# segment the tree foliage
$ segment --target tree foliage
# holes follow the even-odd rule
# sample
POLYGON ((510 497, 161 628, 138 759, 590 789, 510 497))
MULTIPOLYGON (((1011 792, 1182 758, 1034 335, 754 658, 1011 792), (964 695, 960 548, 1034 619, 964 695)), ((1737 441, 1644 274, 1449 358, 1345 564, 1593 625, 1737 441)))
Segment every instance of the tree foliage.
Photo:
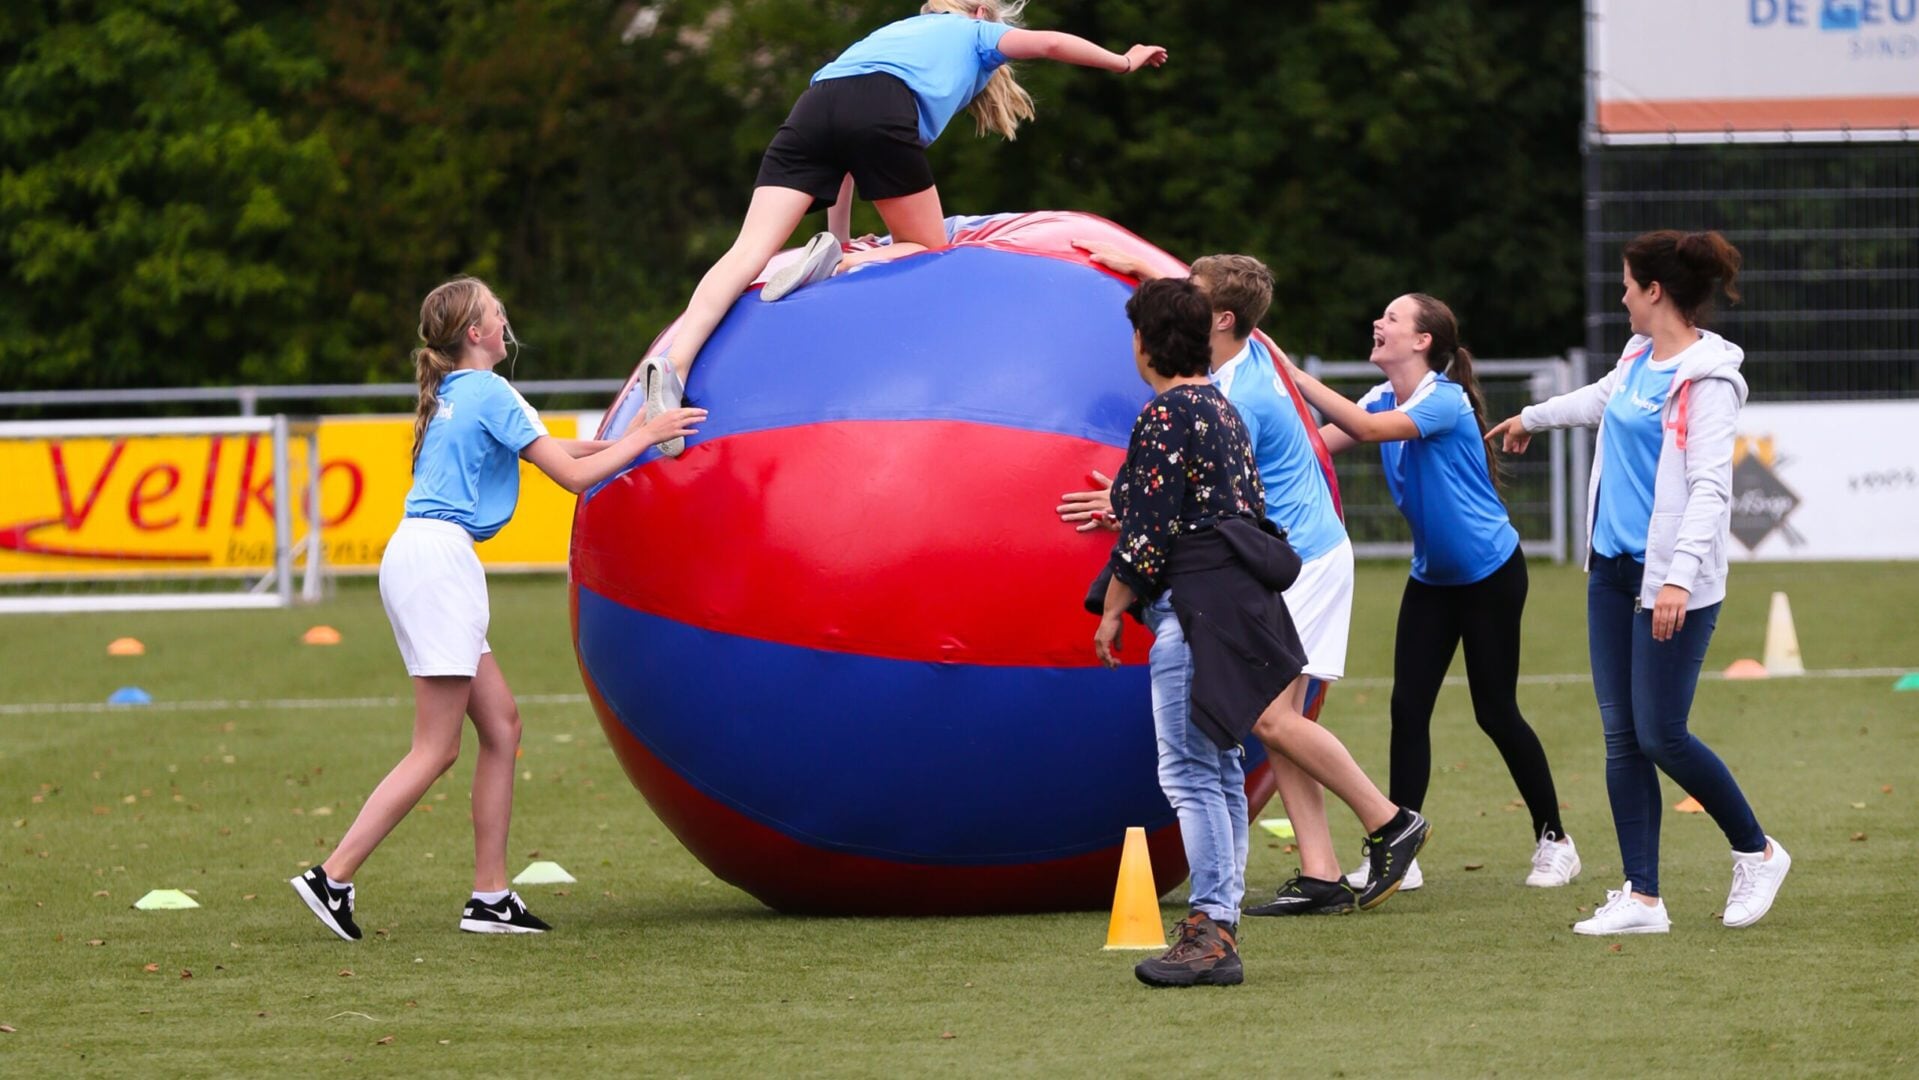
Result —
MULTIPOLYGON (((531 346, 518 363, 520 376, 622 375, 735 233, 763 146, 814 69, 867 30, 915 9, 911 0, 306 0, 300 4, 208 0, 45 1, 8 6, 0 21, 0 372, 9 387, 402 379, 419 297, 438 280, 465 271, 492 279, 531 346)), ((1149 40, 1170 47, 1169 66, 1131 79, 1037 62, 1021 66, 1041 114, 1016 143, 976 138, 962 116, 931 151, 949 213, 1056 208, 1103 213, 1184 257, 1235 249, 1269 261, 1281 288, 1267 327, 1292 350, 1344 357, 1363 350, 1368 320, 1396 294, 1420 288, 1452 300, 1482 354, 1555 353, 1580 337, 1578 9, 1483 0, 1155 0, 1042 0, 1028 9, 1031 26, 1072 30, 1113 47, 1149 40)), ((862 208, 856 227, 879 228, 877 216, 862 208)))

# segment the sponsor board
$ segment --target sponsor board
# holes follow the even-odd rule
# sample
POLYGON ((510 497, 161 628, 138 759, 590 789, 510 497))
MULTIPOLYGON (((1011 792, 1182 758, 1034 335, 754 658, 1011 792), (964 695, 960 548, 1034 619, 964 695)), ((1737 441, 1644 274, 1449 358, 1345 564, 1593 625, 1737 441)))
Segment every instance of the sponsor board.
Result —
POLYGON ((1854 402, 1842 403, 1748 405, 1741 414, 1734 459, 1730 556, 1735 560, 1919 559, 1919 437, 1919 402, 1854 402))
MULTIPOLYGON (((274 478, 270 435, 196 436, 0 440, 0 581, 263 572, 272 568, 274 552, 274 478)), ((320 514, 326 565, 337 572, 376 571, 410 486, 411 416, 327 418, 319 432, 320 514)), ((494 568, 564 569, 567 559, 575 497, 522 462, 520 502, 513 520, 493 539, 477 547, 482 562, 494 568)), ((592 437, 599 414, 554 413, 543 418, 555 438, 592 437)), ((289 441, 291 491, 300 497, 311 467, 303 439, 289 441)), ((306 535, 308 516, 303 498, 294 518, 295 543, 306 535)))
POLYGON ((1745 134, 1738 141, 1779 141, 1820 131, 1819 138, 1844 138, 1847 133, 1919 131, 1919 0, 1589 0, 1590 82, 1596 136, 1679 133, 1745 134))

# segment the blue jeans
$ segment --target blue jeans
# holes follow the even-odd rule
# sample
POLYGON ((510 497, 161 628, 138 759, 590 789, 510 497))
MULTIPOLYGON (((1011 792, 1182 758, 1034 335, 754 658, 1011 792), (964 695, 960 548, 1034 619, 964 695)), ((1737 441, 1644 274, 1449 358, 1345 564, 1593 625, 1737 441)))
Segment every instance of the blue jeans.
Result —
POLYGON ((1191 877, 1190 909, 1225 923, 1238 923, 1244 890, 1249 841, 1249 819, 1241 748, 1223 751, 1190 722, 1192 658, 1167 593, 1146 609, 1147 625, 1157 636, 1149 652, 1152 704, 1157 739, 1159 784, 1178 817, 1191 877))
POLYGON ((1589 642, 1593 679, 1605 736, 1607 786, 1626 877, 1638 893, 1658 897, 1658 857, 1662 799, 1657 771, 1663 771, 1704 807, 1737 852, 1763 852, 1766 838, 1739 786, 1721 760, 1688 730, 1687 720, 1720 605, 1687 612, 1683 628, 1663 643, 1652 639, 1652 610, 1638 610, 1644 565, 1628 556, 1608 557, 1592 555, 1589 582, 1589 642))

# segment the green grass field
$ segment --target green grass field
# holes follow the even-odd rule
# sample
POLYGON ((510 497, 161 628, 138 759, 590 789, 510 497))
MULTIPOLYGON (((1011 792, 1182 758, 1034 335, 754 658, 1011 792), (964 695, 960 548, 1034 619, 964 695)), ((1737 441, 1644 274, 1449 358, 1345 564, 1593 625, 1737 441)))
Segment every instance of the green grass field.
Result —
MULTIPOLYGON (((1796 869, 1771 916, 1752 930, 1726 931, 1715 921, 1730 875, 1725 842, 1704 816, 1667 814, 1662 868, 1673 933, 1612 941, 1574 937, 1567 927, 1621 878, 1604 791, 1603 752, 1589 686, 1574 676, 1585 670, 1584 579, 1574 569, 1534 565, 1522 702, 1551 756, 1586 873, 1570 890, 1525 890, 1528 826, 1494 750, 1472 723, 1463 686, 1441 695, 1425 888, 1355 918, 1248 922, 1243 941, 1248 983, 1234 990, 1148 991, 1131 977, 1132 954, 1103 954, 1104 912, 1007 918, 859 920, 780 917, 710 875, 675 843, 627 782, 584 703, 566 631, 564 584, 554 578, 495 579, 492 641, 524 702, 525 741, 511 857, 515 871, 537 852, 570 868, 580 883, 526 893, 556 934, 482 939, 454 929, 471 865, 464 759, 358 876, 364 942, 349 946, 321 930, 284 881, 322 856, 408 741, 407 685, 371 583, 349 582, 323 608, 267 613, 10 616, 0 619, 0 943, 4 943, 0 1075, 284 1075, 298 1069, 431 1075, 1276 1075, 1913 1075, 1919 1071, 1919 907, 1919 693, 1893 693, 1891 675, 1702 685, 1693 725, 1733 766, 1766 827, 1794 852, 1796 869), (145 686, 159 706, 109 712, 48 710, 46 703, 94 703, 123 684, 145 686), (145 913, 129 906, 149 888, 194 889, 201 910, 145 913), (298 634, 316 621, 340 628, 343 645, 303 648, 298 634), (124 634, 147 642, 144 658, 108 659, 106 642, 124 634), (372 699, 326 707, 293 699, 372 699)), ((1919 570, 1884 564, 1737 567, 1708 669, 1759 653, 1769 591, 1788 589, 1811 669, 1919 668, 1919 570)), ((1325 716, 1383 782, 1391 632, 1404 568, 1362 566, 1349 673, 1325 716)), ((1292 870, 1292 858, 1257 832, 1249 879, 1263 893, 1292 870)), ((1169 891, 1168 922, 1183 909, 1184 886, 1169 891)))

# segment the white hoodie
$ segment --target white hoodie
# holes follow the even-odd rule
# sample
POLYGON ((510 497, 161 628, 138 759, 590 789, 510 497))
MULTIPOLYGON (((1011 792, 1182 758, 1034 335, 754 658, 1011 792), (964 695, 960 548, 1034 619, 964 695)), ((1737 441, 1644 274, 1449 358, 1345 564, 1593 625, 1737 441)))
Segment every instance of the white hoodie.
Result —
MULTIPOLYGON (((1732 464, 1737 418, 1749 391, 1739 371, 1744 351, 1713 332, 1701 330, 1699 340, 1680 354, 1672 388, 1662 414, 1663 438, 1657 469, 1640 600, 1650 610, 1662 585, 1673 584, 1689 591, 1688 611, 1719 603, 1725 597, 1731 504, 1732 464)), ((1521 410, 1521 424, 1528 432, 1571 427, 1600 428, 1589 485, 1587 514, 1589 551, 1598 493, 1606 458, 1602 419, 1612 392, 1624 378, 1632 362, 1652 342, 1648 336, 1633 335, 1615 368, 1597 382, 1521 410)))

